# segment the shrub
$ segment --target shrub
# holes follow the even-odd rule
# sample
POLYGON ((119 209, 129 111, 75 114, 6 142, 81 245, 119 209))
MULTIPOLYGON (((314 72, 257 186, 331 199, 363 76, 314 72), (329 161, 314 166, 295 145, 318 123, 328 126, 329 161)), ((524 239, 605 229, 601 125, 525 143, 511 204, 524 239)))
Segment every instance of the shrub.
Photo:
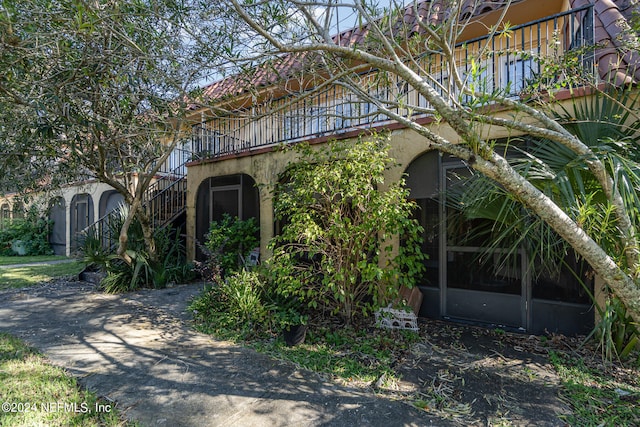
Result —
POLYGON ((250 218, 246 220, 241 220, 226 213, 220 221, 215 221, 210 224, 210 229, 206 239, 205 246, 208 251, 208 257, 216 263, 218 263, 223 277, 237 271, 243 266, 250 253, 255 247, 259 246, 259 227, 255 218, 250 218))
POLYGON ((5 256, 17 255, 11 248, 15 241, 22 241, 26 251, 25 255, 49 255, 53 253, 49 241, 49 236, 52 225, 52 221, 42 217, 34 210, 30 210, 24 219, 15 219, 5 222, 0 230, 0 255, 5 256))
POLYGON ((618 298, 611 294, 608 294, 603 308, 596 304, 596 308, 600 316, 600 320, 595 326, 591 334, 596 336, 604 360, 613 360, 614 358, 626 359, 636 350, 640 350, 640 332, 637 325, 628 313, 625 307, 618 298))
POLYGON ((408 192, 402 180, 387 186, 383 192, 377 189, 384 184, 384 172, 395 164, 388 155, 389 143, 382 137, 372 137, 353 143, 333 142, 318 150, 314 150, 307 144, 300 144, 295 147, 303 160, 291 166, 284 182, 276 188, 275 201, 276 218, 284 222, 281 235, 271 241, 274 253, 271 263, 276 285, 283 295, 298 298, 311 308, 320 308, 334 314, 340 314, 347 325, 360 316, 365 316, 397 297, 401 286, 413 287, 417 274, 423 270, 423 256, 419 244, 420 225, 411 217, 416 205, 408 200, 408 192), (394 236, 402 236, 403 244, 394 248, 392 243, 394 236))
MULTIPOLYGON (((107 293, 122 293, 145 287, 153 287, 160 288, 164 287, 169 283, 182 283, 192 280, 195 276, 192 265, 187 263, 185 249, 181 239, 179 231, 170 226, 158 229, 154 234, 154 239, 156 247, 157 261, 151 262, 144 240, 142 229, 138 220, 134 219, 128 231, 128 248, 126 253, 131 260, 129 264, 112 252, 113 248, 104 248, 101 238, 94 233, 90 233, 84 236, 80 250, 83 262, 88 266, 96 266, 107 274, 101 282, 101 286, 107 293)), ((120 214, 109 223, 108 231, 110 235, 107 241, 117 241, 121 226, 126 216, 126 207, 120 205, 120 214)))
POLYGON ((269 305, 265 303, 264 292, 265 285, 258 272, 243 269, 233 273, 222 282, 215 283, 192 302, 188 309, 193 312, 195 321, 208 330, 229 337, 229 331, 234 332, 243 338, 260 334, 270 329, 271 324, 269 321, 272 317, 269 305))

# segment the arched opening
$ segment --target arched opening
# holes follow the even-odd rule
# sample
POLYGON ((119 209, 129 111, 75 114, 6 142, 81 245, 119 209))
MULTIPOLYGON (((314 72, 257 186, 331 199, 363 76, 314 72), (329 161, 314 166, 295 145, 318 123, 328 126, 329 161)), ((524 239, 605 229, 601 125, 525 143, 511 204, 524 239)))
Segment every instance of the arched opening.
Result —
POLYGON ((10 209, 10 207, 8 203, 3 203, 0 207, 0 228, 4 228, 9 222, 11 218, 10 209))
POLYGON ((425 272, 418 282, 418 286, 423 294, 423 302, 420 314, 427 317, 440 317, 440 233, 441 213, 439 173, 440 169, 440 156, 438 152, 432 151, 423 154, 410 163, 406 170, 406 185, 410 192, 409 198, 416 202, 418 207, 414 215, 423 228, 422 239, 422 251, 429 257, 424 261, 425 272))
MULTIPOLYGON (((490 219, 468 219, 452 201, 451 195, 465 191, 466 179, 474 172, 460 160, 433 152, 428 152, 416 158, 406 169, 406 184, 410 191, 410 196, 418 206, 415 216, 424 229, 422 250, 429 258, 425 263, 426 271, 418 285, 424 297, 420 313, 422 316, 474 322, 538 333, 548 331, 569 334, 588 332, 593 324, 593 313, 585 291, 576 277, 585 277, 586 266, 572 254, 567 255, 563 267, 553 276, 538 268, 535 257, 522 248, 514 253, 498 247, 487 253, 487 233, 480 239, 476 232, 495 226, 490 219), (504 260, 508 253, 509 263, 504 260)), ((585 280, 585 286, 593 288, 593 284, 585 280)))
POLYGON ((120 204, 124 202, 124 196, 115 190, 111 190, 103 193, 100 198, 99 205, 99 216, 102 217, 117 209, 120 204))
POLYGON ((65 201, 61 196, 53 199, 49 202, 48 215, 49 220, 53 222, 49 238, 49 241, 53 251, 57 255, 66 255, 66 240, 65 236, 66 230, 66 214, 65 201))
MULTIPOLYGON (((255 217, 259 222, 259 192, 254 179, 247 174, 238 174, 219 177, 213 177, 206 179, 200 184, 196 197, 196 239, 201 245, 205 241, 211 222, 221 220, 225 213, 243 220, 255 217)), ((202 259, 203 255, 198 245, 196 251, 196 259, 202 259)))
POLYGON ((81 234, 94 220, 94 210, 92 197, 87 193, 75 195, 72 199, 70 206, 70 249, 72 253, 76 251, 81 240, 81 234))
POLYGON ((25 210, 24 205, 23 203, 18 201, 14 203, 12 211, 12 215, 13 219, 24 219, 25 215, 25 210))

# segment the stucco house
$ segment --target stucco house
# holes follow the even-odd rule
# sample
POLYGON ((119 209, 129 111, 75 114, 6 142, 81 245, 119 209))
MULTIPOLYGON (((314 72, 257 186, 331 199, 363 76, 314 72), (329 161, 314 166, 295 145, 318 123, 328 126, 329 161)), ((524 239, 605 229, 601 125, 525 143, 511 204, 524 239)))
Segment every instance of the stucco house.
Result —
MULTIPOLYGON (((374 128, 391 131, 391 155, 400 166, 388 172, 387 180, 397 180, 406 175, 410 196, 420 207, 417 217, 425 229, 423 250, 429 257, 419 287, 424 297, 420 312, 422 316, 496 325, 532 333, 551 332, 574 333, 588 332, 594 324, 594 311, 590 300, 573 278, 533 278, 525 273, 499 277, 474 261, 479 247, 458 243, 447 226, 447 209, 441 198, 455 182, 454 177, 469 170, 460 160, 427 150, 424 138, 375 111, 375 104, 363 102, 338 86, 330 86, 300 99, 295 98, 309 88, 294 87, 293 80, 275 78, 290 75, 300 64, 291 55, 276 64, 258 71, 248 80, 230 77, 206 86, 202 93, 208 107, 201 107, 195 102, 190 113, 192 140, 171 158, 166 173, 168 179, 149 196, 148 201, 158 213, 167 207, 167 200, 180 200, 166 216, 186 221, 187 249, 189 259, 198 258, 197 241, 203 241, 211 223, 226 213, 243 219, 255 217, 260 223, 261 257, 268 256, 267 244, 276 232, 271 190, 294 160, 293 154, 279 150, 278 146, 304 141, 319 145, 333 139, 349 140, 374 128), (227 116, 211 112, 211 104, 231 113, 227 116), (278 111, 278 105, 288 105, 278 111)), ((458 67, 464 75, 469 66, 468 57, 487 42, 487 29, 500 24, 499 19, 510 24, 510 36, 492 39, 494 55, 483 64, 483 77, 491 88, 507 88, 512 96, 519 97, 538 70, 534 59, 586 46, 599 46, 581 57, 579 65, 593 71, 601 81, 612 81, 618 84, 634 84, 640 77, 637 54, 620 52, 622 24, 633 15, 634 5, 631 0, 514 0, 503 17, 504 0, 470 1, 464 3, 463 16, 471 20, 456 51, 458 67), (526 49, 535 55, 521 55, 526 49)), ((57 253, 70 254, 76 234, 112 211, 121 199, 112 189, 94 181, 66 187, 59 196, 48 200, 50 218, 56 222, 51 240, 57 253)), ((409 115, 410 105, 425 106, 428 102, 400 81, 392 81, 377 89, 375 96, 404 98, 396 113, 409 115)), ((424 56, 425 68, 441 85, 447 85, 448 79, 436 54, 424 56)), ((405 8, 404 22, 410 22, 426 11, 427 0, 405 8)), ((335 36, 343 43, 353 43, 363 36, 361 29, 354 28, 335 36)), ((427 114, 415 119, 442 132, 448 131, 427 114)), ((0 203, 0 214, 9 217, 14 210, 9 199, 0 203)), ((585 95, 579 91, 557 93, 558 100, 585 95)), ((487 137, 498 139, 508 136, 497 132, 487 137)), ((528 261, 523 254, 519 260, 524 266, 528 261)))
MULTIPOLYGON (((467 167, 459 160, 426 149, 423 137, 376 112, 375 105, 361 101, 340 87, 332 86, 296 100, 306 90, 273 75, 291 75, 301 65, 294 56, 287 56, 267 70, 259 70, 248 80, 233 78, 223 79, 203 89, 208 102, 236 113, 227 117, 214 116, 206 109, 194 109, 193 147, 196 160, 188 164, 187 231, 189 257, 197 257, 196 240, 203 240, 211 222, 226 213, 243 218, 256 217, 260 222, 261 254, 268 254, 267 244, 275 232, 272 195, 269 190, 283 175, 293 158, 292 154, 278 150, 278 145, 306 141, 318 145, 332 139, 351 139, 371 129, 391 130, 392 156, 401 166, 388 173, 387 180, 398 180, 404 173, 412 197, 420 207, 419 221, 425 229, 423 250, 429 257, 419 288, 424 296, 420 314, 424 316, 497 325, 534 333, 547 331, 569 333, 588 332, 594 324, 594 311, 588 296, 577 281, 569 275, 554 278, 541 276, 534 278, 524 273, 499 277, 475 261, 480 249, 467 243, 458 243, 447 225, 447 209, 441 198, 455 182, 455 175, 466 173, 467 167), (280 105, 288 105, 280 113, 264 114, 280 105)), ((580 66, 594 71, 602 81, 613 81, 618 84, 635 82, 637 58, 631 54, 621 55, 619 49, 621 25, 633 12, 630 1, 544 0, 522 0, 513 2, 502 19, 510 24, 510 36, 492 39, 494 55, 484 63, 483 76, 491 87, 508 88, 512 96, 519 96, 537 71, 536 55, 542 57, 586 46, 599 47, 580 57, 580 66), (522 55, 526 49, 534 55, 522 55)), ((462 16, 471 18, 458 47, 458 66, 463 75, 470 64, 465 61, 487 41, 487 29, 497 25, 505 1, 484 1, 476 8, 470 0, 462 16)), ((424 105, 427 101, 398 80, 377 89, 377 96, 404 98, 403 106, 395 110, 407 115, 411 105, 424 105)), ((422 58, 429 73, 445 86, 448 80, 436 54, 422 58)), ((364 37, 361 27, 334 36, 338 43, 353 44, 364 37)), ((405 24, 426 11, 428 2, 418 2, 417 10, 412 6, 405 8, 405 24)), ((578 91, 557 93, 559 99, 581 96, 578 91)), ((439 126, 431 116, 415 118, 422 123, 439 126)), ((519 260, 524 267, 528 261, 524 253, 519 260)), ((499 139, 507 136, 497 133, 488 137, 499 139)))

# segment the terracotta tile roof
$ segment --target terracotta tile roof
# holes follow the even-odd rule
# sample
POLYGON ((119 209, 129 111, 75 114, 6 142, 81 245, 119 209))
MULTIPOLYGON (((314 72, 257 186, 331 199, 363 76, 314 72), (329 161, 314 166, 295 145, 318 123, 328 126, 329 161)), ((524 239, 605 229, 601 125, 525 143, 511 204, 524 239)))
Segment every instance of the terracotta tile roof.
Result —
POLYGON ((625 47, 625 29, 634 11, 640 11, 633 1, 627 0, 572 0, 571 3, 572 7, 578 7, 588 4, 594 4, 595 20, 595 42, 602 47, 596 51, 596 60, 600 76, 603 80, 613 82, 617 85, 635 83, 640 80, 640 57, 637 52, 629 51, 625 47))
MULTIPOLYGON (((202 95, 208 102, 230 98, 272 85, 283 79, 294 75, 302 70, 304 65, 304 60, 309 58, 312 54, 300 54, 294 55, 288 54, 280 56, 277 60, 266 63, 256 68, 252 74, 231 76, 208 85, 203 90, 202 95)), ((413 4, 405 8, 402 23, 398 23, 396 28, 405 25, 414 33, 420 31, 417 16, 423 19, 431 12, 430 21, 439 22, 447 11, 447 0, 422 0, 417 2, 417 14, 413 4)), ((509 0, 465 0, 461 8, 461 15, 462 19, 483 14, 503 7, 509 0)), ((352 46, 362 42, 365 38, 369 31, 368 25, 364 27, 356 27, 337 34, 333 38, 335 42, 343 46, 352 46)), ((523 0, 516 0, 511 3, 519 2, 523 0)))
MULTIPOLYGON (((595 3, 595 29, 596 43, 604 45, 596 54, 600 77, 604 79, 613 78, 617 84, 632 83, 640 80, 640 56, 635 52, 624 52, 620 38, 625 24, 637 7, 634 0, 569 0, 572 8, 595 3)), ((287 54, 256 68, 252 74, 231 76, 204 87, 202 96, 210 102, 234 97, 274 85, 283 79, 291 77, 302 70, 305 63, 309 61, 312 54, 287 54)), ((420 32, 417 16, 423 19, 431 12, 430 21, 439 22, 447 12, 446 0, 422 0, 417 3, 417 13, 413 4, 405 8, 402 23, 398 22, 397 26, 406 25, 412 33, 420 32)), ((466 0, 461 7, 461 18, 464 19, 500 9, 506 4, 507 0, 466 0)), ((362 43, 370 29, 366 26, 349 29, 334 36, 334 41, 343 46, 351 46, 362 43)), ((517 0, 511 3, 523 1, 517 0)))

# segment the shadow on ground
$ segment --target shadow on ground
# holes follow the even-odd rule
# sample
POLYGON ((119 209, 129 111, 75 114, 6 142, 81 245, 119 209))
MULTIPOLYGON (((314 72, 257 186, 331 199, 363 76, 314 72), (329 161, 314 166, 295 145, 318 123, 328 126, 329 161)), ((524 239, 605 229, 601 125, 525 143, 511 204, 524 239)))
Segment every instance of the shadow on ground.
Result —
MULTIPOLYGON (((201 286, 193 285, 115 296, 97 292, 85 282, 60 282, 23 290, 6 291, 0 294, 0 330, 16 335, 42 351, 56 364, 63 366, 80 379, 81 384, 116 403, 126 416, 145 425, 189 426, 222 425, 280 426, 298 425, 327 426, 496 425, 500 422, 515 425, 563 425, 557 414, 567 411, 557 398, 557 381, 542 361, 482 348, 484 341, 476 341, 480 347, 471 349, 462 338, 462 333, 445 325, 431 331, 399 367, 403 380, 384 392, 342 386, 325 380, 319 376, 230 343, 218 341, 190 329, 185 308, 190 298, 200 292, 201 286)), ((468 334, 481 334, 470 328, 468 334)))

